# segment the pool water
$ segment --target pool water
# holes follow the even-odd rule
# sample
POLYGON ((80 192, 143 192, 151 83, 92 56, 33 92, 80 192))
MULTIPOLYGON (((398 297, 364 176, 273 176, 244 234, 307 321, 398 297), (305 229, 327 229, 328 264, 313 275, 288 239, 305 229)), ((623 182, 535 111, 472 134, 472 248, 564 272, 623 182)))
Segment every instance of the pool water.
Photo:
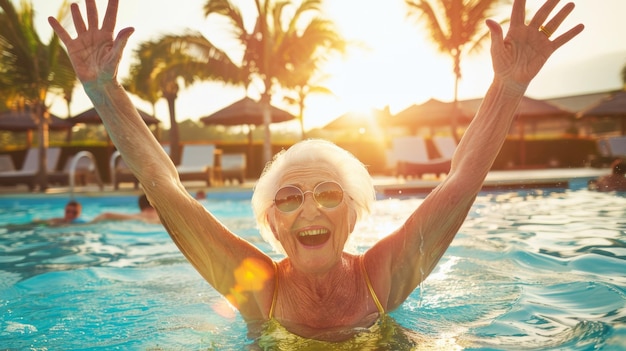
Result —
MULTIPOLYGON (((428 349, 455 350, 624 350, 626 346, 626 194, 596 193, 580 189, 481 193, 459 233, 433 273, 392 316, 399 323, 427 341, 428 349)), ((59 195, 33 196, 1 197, 0 202, 0 350, 243 350, 249 344, 244 321, 190 266, 161 226, 132 222, 113 222, 52 228, 23 225, 35 219, 60 216, 67 198, 59 195)), ((373 215, 357 227, 351 241, 351 250, 360 252, 400 225, 424 198, 418 197, 380 199, 376 204, 373 215)), ((269 254, 270 247, 258 235, 249 203, 250 193, 212 194, 202 203, 231 229, 269 254)), ((137 212, 136 196, 111 196, 107 197, 79 197, 85 219, 93 218, 102 211, 137 212)))

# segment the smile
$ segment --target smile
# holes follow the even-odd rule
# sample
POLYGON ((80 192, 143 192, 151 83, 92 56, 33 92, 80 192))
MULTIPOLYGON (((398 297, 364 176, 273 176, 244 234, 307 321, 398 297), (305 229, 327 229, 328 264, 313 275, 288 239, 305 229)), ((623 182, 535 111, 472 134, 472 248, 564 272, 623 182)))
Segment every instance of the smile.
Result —
POLYGON ((305 246, 318 246, 323 244, 327 242, 330 238, 330 230, 323 228, 318 228, 314 229, 306 230, 298 232, 297 238, 300 243, 305 246))

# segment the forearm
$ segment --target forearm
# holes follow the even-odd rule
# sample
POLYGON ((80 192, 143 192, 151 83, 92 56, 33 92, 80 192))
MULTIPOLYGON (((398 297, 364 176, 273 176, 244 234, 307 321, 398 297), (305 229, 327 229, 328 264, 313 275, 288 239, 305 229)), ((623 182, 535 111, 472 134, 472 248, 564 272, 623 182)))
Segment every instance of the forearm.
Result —
POLYGON ((410 228, 415 227, 420 229, 416 232, 426 233, 425 238, 421 244, 431 252, 430 264, 425 264, 424 268, 430 271, 453 239, 466 217, 468 212, 505 140, 526 87, 513 82, 494 79, 474 119, 463 136, 453 157, 450 173, 446 179, 425 201, 426 206, 422 206, 407 223, 410 228), (411 222, 417 220, 418 224, 410 225, 411 222), (437 235, 428 235, 433 233, 437 235))
POLYGON ((149 185, 155 182, 157 176, 177 177, 176 170, 169 158, 138 113, 134 105, 121 85, 113 80, 103 82, 90 82, 84 84, 85 90, 102 120, 112 141, 120 152, 131 170, 142 184, 149 185))
POLYGON ((387 239, 388 251, 394 253, 391 266, 392 280, 398 285, 391 290, 389 304, 396 307, 421 281, 427 277, 450 245, 482 186, 484 180, 504 141, 522 96, 526 87, 494 80, 487 93, 474 119, 461 140, 453 157, 452 168, 448 176, 422 203, 399 230, 387 239))
POLYGON ((485 178, 500 150, 505 140, 521 100, 526 90, 526 86, 512 82, 505 82, 494 79, 473 120, 461 140, 452 160, 450 175, 458 174, 463 180, 466 191, 479 191, 485 178))

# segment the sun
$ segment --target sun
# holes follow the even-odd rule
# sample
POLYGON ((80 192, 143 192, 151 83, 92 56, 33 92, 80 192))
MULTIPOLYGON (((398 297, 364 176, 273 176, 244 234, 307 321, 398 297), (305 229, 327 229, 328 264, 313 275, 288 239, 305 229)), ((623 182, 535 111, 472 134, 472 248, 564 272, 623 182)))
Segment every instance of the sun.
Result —
MULTIPOLYGON (((356 0, 324 1, 322 11, 325 16, 335 23, 340 34, 351 44, 345 57, 336 57, 324 66, 322 75, 329 78, 319 84, 331 89, 331 96, 310 94, 305 100, 304 125, 306 130, 323 126, 347 112, 388 109, 393 115, 415 104, 420 104, 432 98, 444 101, 453 101, 455 81, 452 57, 439 52, 422 25, 413 18, 408 18, 406 4, 402 1, 382 2, 356 0)), ((492 79, 492 72, 488 46, 486 44, 481 53, 464 56, 461 67, 463 76, 459 83, 458 99, 478 98, 484 95, 492 79)))
MULTIPOLYGON (((433 97, 444 101, 453 99, 454 91, 454 77, 452 71, 452 61, 450 57, 437 51, 436 46, 430 42, 422 27, 413 20, 406 17, 406 9, 403 2, 386 2, 383 7, 379 2, 351 0, 326 2, 323 11, 337 26, 340 33, 348 40, 360 44, 351 47, 346 57, 334 59, 324 67, 324 73, 331 77, 323 84, 333 91, 333 96, 309 96, 304 114, 306 128, 320 126, 348 111, 365 110, 373 108, 382 109, 388 106, 392 114, 400 111, 414 104, 423 102, 433 97)), ((486 77, 467 74, 473 81, 465 90, 476 88, 470 95, 480 96, 480 90, 484 91, 486 83, 477 84, 477 77, 486 77)))

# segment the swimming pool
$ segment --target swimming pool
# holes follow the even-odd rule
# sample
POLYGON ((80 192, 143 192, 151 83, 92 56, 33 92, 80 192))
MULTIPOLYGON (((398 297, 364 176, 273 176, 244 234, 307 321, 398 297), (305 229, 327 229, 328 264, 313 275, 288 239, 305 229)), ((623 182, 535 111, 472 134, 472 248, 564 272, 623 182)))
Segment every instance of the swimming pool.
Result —
MULTIPOLYGON (((626 344, 626 194, 596 193, 581 189, 481 192, 459 233, 433 273, 392 316, 402 325, 422 336, 430 349, 462 350, 623 350, 626 344)), ((60 215, 67 198, 61 195, 29 196, 6 196, 0 199, 0 350, 242 350, 249 344, 244 321, 189 265, 161 226, 130 222, 115 222, 55 228, 7 225, 60 215)), ((358 227, 352 237, 353 250, 362 251, 401 223, 424 198, 416 197, 380 199, 375 206, 373 215, 358 227)), ((203 204, 234 231, 268 253, 270 249, 257 233, 249 202, 250 192, 211 194, 203 204)), ((85 218, 91 218, 103 211, 137 212, 136 196, 76 197, 83 205, 85 218)))

